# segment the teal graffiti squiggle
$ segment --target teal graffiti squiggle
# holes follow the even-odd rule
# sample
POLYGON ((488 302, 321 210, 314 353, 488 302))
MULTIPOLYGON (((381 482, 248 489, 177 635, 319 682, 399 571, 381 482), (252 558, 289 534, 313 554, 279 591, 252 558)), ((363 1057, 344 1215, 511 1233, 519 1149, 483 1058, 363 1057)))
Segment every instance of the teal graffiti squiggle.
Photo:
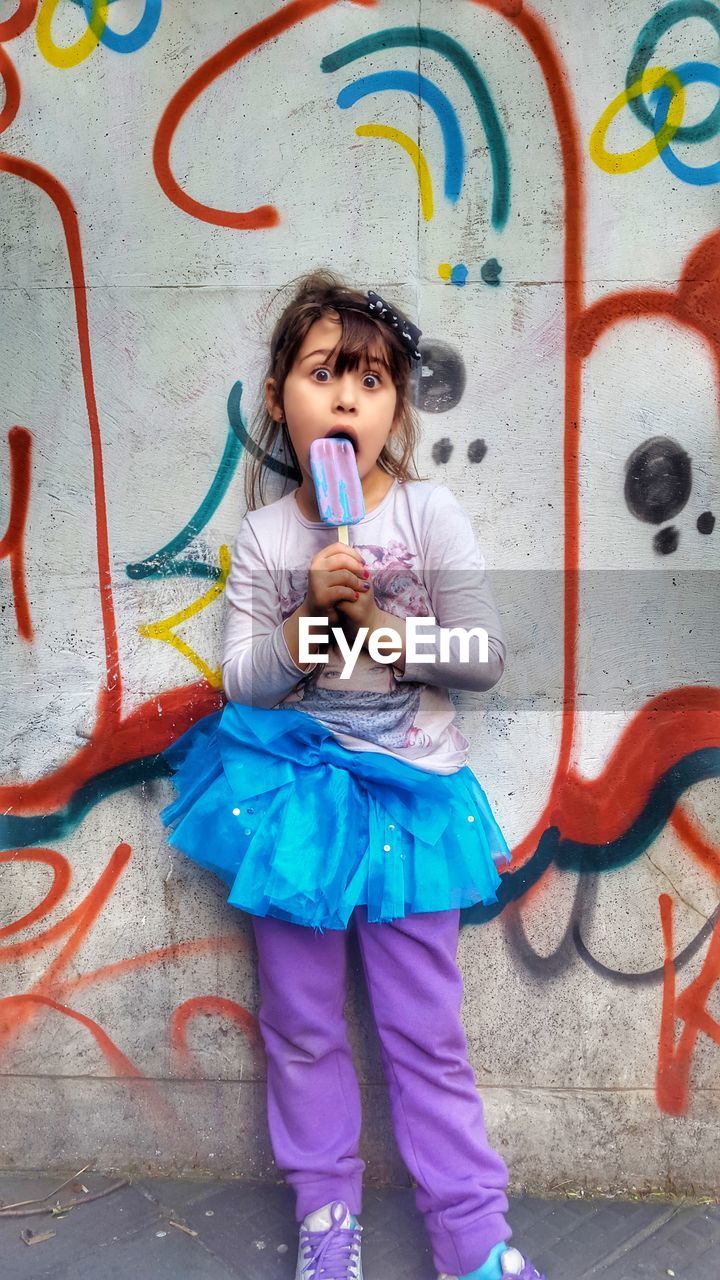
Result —
POLYGON ((720 747, 701 748, 685 756, 660 777, 650 793, 645 807, 634 823, 616 841, 595 845, 562 838, 558 827, 553 827, 544 832, 535 852, 522 867, 515 872, 502 875, 496 904, 466 908, 461 914, 462 923, 483 923, 499 915, 507 904, 520 898, 537 883, 549 866, 554 863, 561 871, 584 873, 608 872, 631 863, 649 848, 662 832, 676 804, 685 791, 699 782, 720 776, 720 747))
POLYGON ((500 230, 507 222, 510 206, 510 162, 503 129, 491 95, 484 78, 472 58, 460 43, 443 32, 432 28, 403 26, 392 28, 365 36, 324 57, 321 62, 321 70, 326 73, 334 72, 356 60, 381 50, 402 47, 427 49, 446 57, 463 78, 478 111, 487 139, 493 175, 492 226, 500 230))
MULTIPOLYGON (((616 841, 593 845, 562 838, 559 830, 555 825, 544 832, 533 855, 516 872, 502 872, 497 904, 464 908, 460 918, 463 924, 485 923, 499 915, 509 903, 519 901, 553 863, 561 870, 582 874, 608 872, 631 863, 643 854, 658 837, 683 793, 701 781, 720 776, 720 748, 711 747, 692 752, 674 764, 656 783, 642 812, 635 821, 616 841)), ((170 770, 162 755, 155 754, 107 770, 85 784, 65 807, 52 814, 25 816, 0 815, 0 850, 50 844, 70 836, 94 806, 107 797, 147 781, 169 776, 170 770)))
MULTIPOLYGON (((709 23, 715 32, 716 36, 720 37, 720 8, 709 0, 673 0, 655 13, 642 29, 637 38, 633 55, 626 76, 626 88, 630 89, 642 76, 654 55, 658 42, 676 24, 691 18, 699 18, 709 23)), ((716 136, 720 130, 720 103, 717 103, 705 119, 691 125, 682 125, 674 134, 674 143, 688 142, 697 143, 706 141, 716 136)), ((654 133, 655 127, 652 113, 641 95, 628 101, 628 106, 642 124, 654 133)))
POLYGON ((195 513, 179 533, 163 547, 141 561, 126 566, 126 573, 129 578, 136 580, 177 576, 186 576, 219 580, 221 571, 218 566, 195 558, 177 559, 212 518, 228 489, 243 450, 250 440, 241 408, 243 385, 239 380, 230 391, 227 408, 230 428, 220 463, 206 495, 195 513))

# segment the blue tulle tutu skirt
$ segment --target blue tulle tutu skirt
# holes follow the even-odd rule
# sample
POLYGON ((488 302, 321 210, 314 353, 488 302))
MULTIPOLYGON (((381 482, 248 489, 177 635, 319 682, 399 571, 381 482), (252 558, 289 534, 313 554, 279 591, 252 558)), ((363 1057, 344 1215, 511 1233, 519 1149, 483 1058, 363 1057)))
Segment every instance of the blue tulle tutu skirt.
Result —
POLYGON ((385 922, 410 914, 494 903, 500 879, 495 863, 510 859, 509 849, 478 780, 468 766, 450 775, 431 773, 379 752, 353 752, 342 747, 330 730, 309 715, 293 710, 270 710, 229 702, 223 709, 198 721, 162 754, 172 772, 177 798, 161 812, 161 820, 173 831, 168 842, 229 885, 228 903, 257 916, 272 916, 319 929, 345 929, 356 905, 366 905, 370 921, 385 922))

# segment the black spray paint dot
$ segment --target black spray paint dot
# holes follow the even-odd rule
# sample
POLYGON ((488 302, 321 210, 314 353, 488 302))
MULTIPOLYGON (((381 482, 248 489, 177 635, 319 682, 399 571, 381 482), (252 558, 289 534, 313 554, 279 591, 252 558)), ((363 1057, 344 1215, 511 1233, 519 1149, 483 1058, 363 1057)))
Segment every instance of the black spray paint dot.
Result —
POLYGON ((690 458, 684 449, 675 441, 668 437, 658 436, 647 440, 632 453, 626 464, 626 474, 624 490, 625 499, 631 513, 640 520, 654 524, 659 524, 676 516, 688 502, 692 486, 692 475, 690 458))
POLYGON ((487 452, 487 446, 484 439, 478 439, 469 444, 467 452, 468 460, 472 463, 478 463, 482 461, 487 452))
POLYGON ((680 535, 679 530, 674 526, 668 526, 655 533, 653 540, 653 545, 654 549, 658 554, 665 555, 669 555, 676 551, 679 543, 680 535))
POLYGON ((461 401, 466 385, 466 372, 462 357, 455 349, 440 341, 430 340, 422 343, 422 369, 419 381, 412 389, 413 402, 420 410, 431 413, 443 413, 453 408, 461 401))
POLYGON ((482 265, 480 273, 484 283, 493 286, 500 286, 500 275, 502 271, 502 267, 499 263, 496 258, 490 258, 482 265))
POLYGON ((697 518, 696 526, 699 533, 708 535, 713 532, 715 524, 715 516, 709 511, 705 511, 697 518))
POLYGON ((453 450, 453 445, 449 438, 445 437, 438 441, 433 445, 431 453, 433 462, 437 465, 444 464, 448 462, 453 450))

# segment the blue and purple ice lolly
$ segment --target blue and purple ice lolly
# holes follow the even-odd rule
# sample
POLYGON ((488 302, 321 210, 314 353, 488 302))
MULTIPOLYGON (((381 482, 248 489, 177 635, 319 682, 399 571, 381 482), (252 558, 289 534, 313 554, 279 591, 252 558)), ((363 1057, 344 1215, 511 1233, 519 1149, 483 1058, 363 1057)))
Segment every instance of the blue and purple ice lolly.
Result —
POLYGON ((348 526, 360 522, 365 516, 364 497, 353 446, 349 439, 341 436, 314 440, 310 447, 310 463, 320 517, 323 523, 338 529, 338 540, 349 545, 348 526))

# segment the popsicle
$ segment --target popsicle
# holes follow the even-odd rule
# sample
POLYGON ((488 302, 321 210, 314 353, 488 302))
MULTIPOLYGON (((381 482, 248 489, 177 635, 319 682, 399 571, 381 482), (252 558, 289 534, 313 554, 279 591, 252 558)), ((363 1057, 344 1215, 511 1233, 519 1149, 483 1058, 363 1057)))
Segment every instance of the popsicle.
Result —
POLYGON ((352 443, 344 436, 313 440, 310 448, 310 464, 320 518, 326 525, 337 527, 339 540, 349 546, 348 526, 360 522, 365 516, 364 497, 352 443))

